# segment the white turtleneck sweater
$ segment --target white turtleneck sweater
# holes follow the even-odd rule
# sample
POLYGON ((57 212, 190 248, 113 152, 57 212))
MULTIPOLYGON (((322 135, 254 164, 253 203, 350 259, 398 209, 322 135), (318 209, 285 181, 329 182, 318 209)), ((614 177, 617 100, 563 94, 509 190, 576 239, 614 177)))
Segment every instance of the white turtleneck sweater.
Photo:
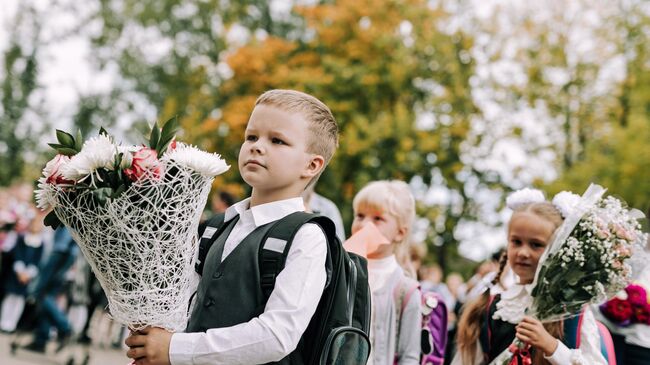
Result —
POLYGON ((401 309, 395 301, 396 294, 401 289, 407 290, 417 283, 414 280, 407 278, 398 263, 395 256, 392 255, 383 259, 368 259, 369 282, 372 306, 370 337, 372 348, 368 364, 375 365, 393 365, 396 358, 398 364, 419 364, 421 319, 420 306, 421 296, 418 289, 410 297, 401 314, 401 323, 397 324, 401 309))

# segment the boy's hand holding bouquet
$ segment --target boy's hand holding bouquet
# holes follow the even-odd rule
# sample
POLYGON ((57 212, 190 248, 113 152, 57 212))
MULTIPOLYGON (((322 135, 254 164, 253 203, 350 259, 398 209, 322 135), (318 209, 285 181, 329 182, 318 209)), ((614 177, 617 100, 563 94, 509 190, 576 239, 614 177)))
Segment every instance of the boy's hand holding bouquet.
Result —
POLYGON ((117 322, 136 330, 149 326, 161 327, 171 331, 183 330, 186 324, 188 303, 191 295, 192 264, 198 241, 197 228, 214 177, 226 171, 230 167, 218 156, 175 141, 178 123, 173 118, 161 128, 153 126, 148 146, 125 146, 118 143, 102 128, 99 135, 83 142, 80 133, 76 137, 57 129, 58 144, 49 144, 59 152, 44 168, 36 193, 39 209, 52 209, 45 220, 46 224, 55 227, 62 223, 67 227, 78 244, 108 297, 110 313, 117 322))

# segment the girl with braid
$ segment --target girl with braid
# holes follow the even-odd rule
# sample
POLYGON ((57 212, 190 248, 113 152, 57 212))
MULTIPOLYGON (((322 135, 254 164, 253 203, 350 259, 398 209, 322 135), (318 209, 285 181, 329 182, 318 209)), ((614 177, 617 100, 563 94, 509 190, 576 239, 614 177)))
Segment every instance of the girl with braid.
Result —
MULTIPOLYGON (((476 300, 467 304, 463 310, 458 326, 457 350, 451 365, 469 365, 488 364, 492 361, 512 343, 515 337, 531 346, 532 365, 545 365, 584 364, 595 365, 608 364, 600 352, 600 340, 596 322, 592 313, 586 308, 579 332, 581 340, 577 349, 571 349, 562 341, 566 338, 564 321, 542 323, 533 317, 524 314, 532 302, 531 291, 539 259, 552 241, 553 233, 564 222, 560 211, 551 203, 546 201, 540 190, 523 189, 512 194, 507 200, 507 204, 514 212, 508 225, 507 237, 508 241, 506 253, 500 262, 500 270, 493 283, 497 283, 507 262, 518 278, 518 282, 499 295, 491 296, 488 289, 476 300)), ((515 354, 516 364, 529 364, 521 355, 515 354)))

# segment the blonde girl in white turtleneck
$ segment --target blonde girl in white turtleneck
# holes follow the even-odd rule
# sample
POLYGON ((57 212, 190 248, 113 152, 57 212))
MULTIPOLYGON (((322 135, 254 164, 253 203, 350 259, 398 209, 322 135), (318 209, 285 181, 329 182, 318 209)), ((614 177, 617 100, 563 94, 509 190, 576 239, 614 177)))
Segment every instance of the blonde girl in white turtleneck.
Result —
POLYGON ((369 284, 371 292, 372 309, 370 330, 371 352, 368 365, 419 364, 421 319, 420 308, 421 296, 419 290, 415 290, 406 303, 400 306, 396 297, 418 284, 413 279, 408 277, 398 262, 396 254, 406 251, 410 231, 415 215, 415 201, 406 182, 392 180, 370 182, 354 198, 353 205, 355 216, 352 226, 352 235, 368 224, 374 224, 390 244, 381 246, 375 251, 368 253, 369 284))

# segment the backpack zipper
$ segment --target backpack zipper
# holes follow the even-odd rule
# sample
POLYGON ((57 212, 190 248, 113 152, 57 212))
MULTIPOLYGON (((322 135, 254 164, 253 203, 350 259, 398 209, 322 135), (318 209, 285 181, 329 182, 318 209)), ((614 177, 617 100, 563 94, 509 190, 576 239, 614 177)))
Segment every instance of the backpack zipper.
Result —
POLYGON ((348 323, 352 327, 354 308, 355 301, 354 298, 354 292, 356 291, 357 273, 356 266, 351 258, 348 262, 350 269, 350 278, 348 284, 349 284, 348 289, 348 303, 350 303, 350 311, 348 323))
POLYGON ((368 335, 370 328, 371 300, 371 293, 369 285, 367 288, 367 296, 368 300, 366 301, 365 320, 364 332, 368 335))
MULTIPOLYGON (((334 295, 331 295, 324 308, 324 312, 328 317, 331 312, 334 300, 334 295)), ((312 355, 311 363, 317 363, 320 354, 318 354, 315 350, 312 355)), ((323 326, 320 330, 318 334, 317 339, 322 339, 324 336, 326 330, 323 326)), ((339 262, 338 268, 341 270, 341 266, 345 264, 343 262, 339 262)), ((336 291, 336 287, 332 287, 332 292, 336 291)), ((333 268, 332 272, 334 273, 338 271, 333 268)), ((333 284, 339 284, 337 281, 333 284)), ((320 350, 324 350, 323 346, 320 350)))

